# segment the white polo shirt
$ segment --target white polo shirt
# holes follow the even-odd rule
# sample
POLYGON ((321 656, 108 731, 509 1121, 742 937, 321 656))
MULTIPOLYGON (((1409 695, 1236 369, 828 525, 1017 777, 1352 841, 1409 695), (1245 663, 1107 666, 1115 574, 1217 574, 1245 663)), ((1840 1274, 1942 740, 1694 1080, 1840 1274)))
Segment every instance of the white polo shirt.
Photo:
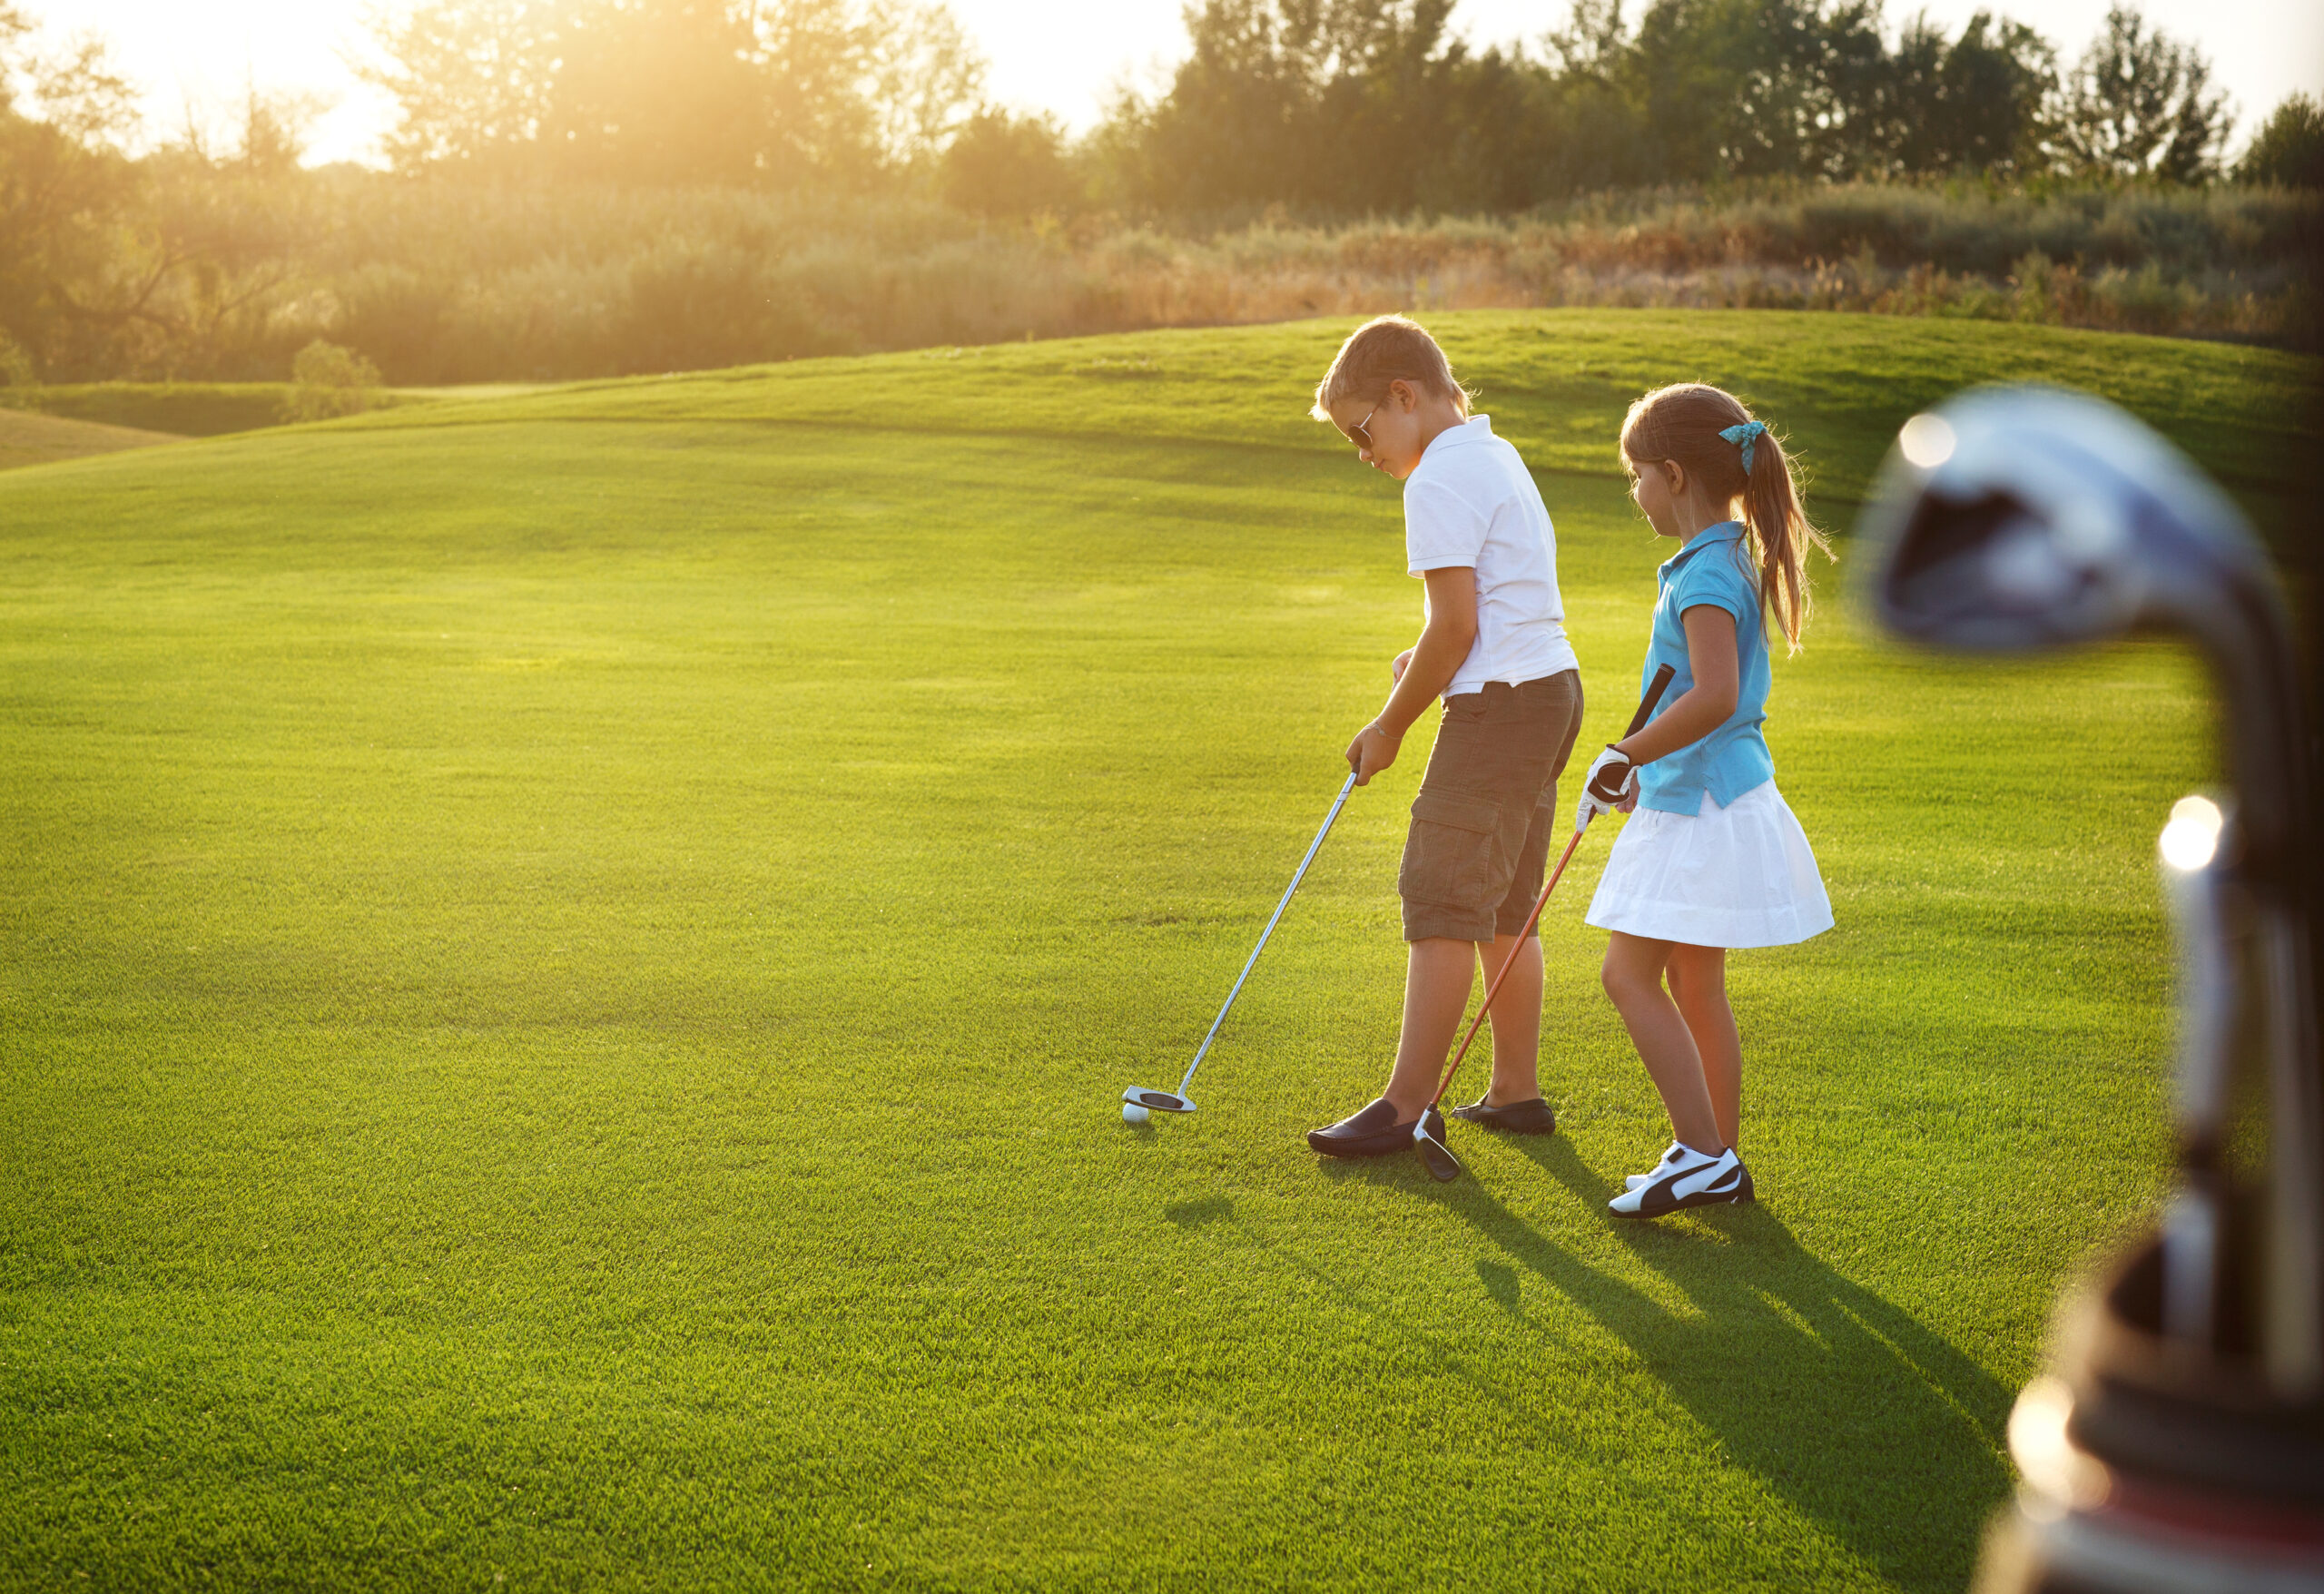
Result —
POLYGON ((1562 602, 1556 581, 1554 529, 1537 487, 1514 447, 1492 434, 1489 416, 1478 415, 1433 438, 1403 487, 1409 575, 1459 566, 1474 569, 1479 633, 1470 653, 1443 694, 1448 697, 1478 691, 1490 681, 1517 684, 1579 666, 1564 629, 1562 602))

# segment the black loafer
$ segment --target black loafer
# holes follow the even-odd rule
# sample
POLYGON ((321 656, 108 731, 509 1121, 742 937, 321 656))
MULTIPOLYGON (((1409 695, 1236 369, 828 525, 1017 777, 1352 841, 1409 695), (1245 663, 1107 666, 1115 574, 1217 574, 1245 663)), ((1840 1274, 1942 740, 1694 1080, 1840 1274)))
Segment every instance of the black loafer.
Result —
POLYGON ((1538 1097, 1498 1107, 1490 1106, 1486 1097, 1481 1097, 1477 1102, 1452 1108, 1452 1116, 1479 1126, 1512 1133, 1529 1135, 1552 1135, 1556 1130, 1555 1112, 1544 1099, 1538 1097))
MULTIPOLYGON (((1357 1157, 1386 1155, 1410 1147, 1413 1138, 1414 1121, 1395 1122, 1395 1107, 1384 1098, 1377 1098, 1357 1112, 1328 1127, 1310 1131, 1305 1138, 1312 1149, 1325 1156, 1357 1157)), ((1444 1133, 1443 1116, 1432 1109, 1429 1114, 1431 1133, 1441 1141, 1444 1133)))

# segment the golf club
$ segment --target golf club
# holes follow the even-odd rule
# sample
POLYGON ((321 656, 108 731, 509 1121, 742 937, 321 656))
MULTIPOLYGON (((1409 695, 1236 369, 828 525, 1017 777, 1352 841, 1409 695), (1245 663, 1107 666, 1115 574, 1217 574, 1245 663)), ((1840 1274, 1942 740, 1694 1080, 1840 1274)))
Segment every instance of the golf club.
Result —
POLYGON ((1134 1087, 1124 1091, 1125 1117, 1140 1122, 1140 1116, 1130 1114, 1128 1108, 1189 1114, 1196 1109, 1187 1092, 1196 1072, 1255 965, 1357 782, 1356 773, 1351 772, 1302 860, 1226 999, 1188 1066, 1175 1093, 1134 1087))
POLYGON ((1980 1588, 2003 1591, 2324 1587, 2324 1078, 2319 1071, 2313 930, 2314 704, 2303 705, 2290 621, 2265 555, 2232 505, 2162 438, 2117 408, 2084 396, 2029 387, 1974 391, 1905 423, 1860 526, 1876 547, 1867 592, 1879 620, 1903 636, 1969 652, 2025 653, 2161 630, 2190 636, 2208 658, 2224 710, 2220 733, 2233 796, 2182 798, 2160 835, 2159 856, 2180 942, 2182 1026, 2177 1068, 2180 1183, 2156 1234, 2134 1245, 2096 1285, 2070 1293, 2047 1373, 2024 1391, 2009 1425, 2023 1486, 1990 1540, 1980 1588))
MULTIPOLYGON (((1439 1089, 1414 1126, 1413 1145, 1431 1175, 1442 1183, 1457 1178, 1462 1166, 1447 1146, 1426 1131, 1430 1118, 1442 1103, 1494 999, 1588 828, 1590 814, 1580 819, 1571 837, 1518 935, 1518 940, 1485 993, 1484 999, 1441 1080, 1439 1089)), ((1658 668, 1624 734, 1624 738, 1640 731, 1652 715, 1674 675, 1674 667, 1666 664, 1658 668)))

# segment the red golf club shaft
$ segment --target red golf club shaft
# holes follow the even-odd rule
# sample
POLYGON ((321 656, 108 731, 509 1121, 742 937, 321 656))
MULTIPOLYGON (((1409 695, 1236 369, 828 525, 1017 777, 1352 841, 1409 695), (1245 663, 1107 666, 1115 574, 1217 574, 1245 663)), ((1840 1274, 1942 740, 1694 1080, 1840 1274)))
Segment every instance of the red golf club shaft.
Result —
MULTIPOLYGON (((1440 1082, 1440 1087, 1430 1105, 1432 1109, 1439 1107, 1503 982, 1511 971, 1586 831, 1587 821, 1579 823, 1557 865, 1520 931, 1515 944, 1488 989, 1484 999, 1440 1082)), ((1648 722, 1674 676, 1674 668, 1667 663, 1658 668, 1624 734, 1635 735, 1648 722)))
POLYGON ((1518 940, 1488 989, 1484 999, 1444 1074, 1431 1105, 1432 1108, 1440 1106, 1475 1036, 1491 1009, 1492 1002, 1521 951, 1526 937, 1531 934, 1587 829, 1578 827, 1518 936, 1518 940))

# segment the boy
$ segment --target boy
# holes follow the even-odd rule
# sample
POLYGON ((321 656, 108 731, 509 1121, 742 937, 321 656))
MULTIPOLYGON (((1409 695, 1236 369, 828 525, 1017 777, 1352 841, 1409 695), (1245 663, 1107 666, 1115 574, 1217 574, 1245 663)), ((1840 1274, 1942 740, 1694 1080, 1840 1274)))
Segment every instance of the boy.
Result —
POLYGON ((1541 887, 1555 818, 1556 783, 1577 736, 1583 703, 1575 655, 1565 635, 1555 572, 1553 528, 1537 487, 1514 447, 1492 435, 1489 417, 1469 415, 1469 399, 1433 339, 1409 319, 1386 315, 1350 335, 1319 385, 1312 415, 1337 426, 1368 464, 1403 482, 1408 574, 1425 581, 1424 627, 1416 644, 1392 662, 1392 695, 1345 752, 1360 785, 1393 763, 1408 729, 1440 694, 1443 715, 1413 813, 1398 880, 1409 960, 1400 1045, 1384 1094, 1349 1117, 1307 1136, 1315 1151, 1346 1157, 1401 1150, 1433 1097, 1480 961, 1489 979, 1514 950, 1518 959, 1492 1008, 1492 1078, 1486 1096, 1453 1113, 1474 1123, 1531 1135, 1554 1132, 1554 1113, 1540 1096, 1537 1073, 1543 972, 1538 938, 1517 939, 1541 887))

